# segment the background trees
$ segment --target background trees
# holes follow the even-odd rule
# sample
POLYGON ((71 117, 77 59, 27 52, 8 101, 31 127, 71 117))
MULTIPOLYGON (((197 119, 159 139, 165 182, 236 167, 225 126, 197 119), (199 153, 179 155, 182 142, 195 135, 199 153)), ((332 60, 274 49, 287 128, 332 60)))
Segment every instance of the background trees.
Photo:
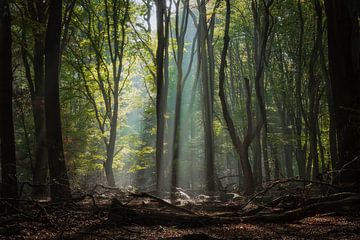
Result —
MULTIPOLYGON (((110 186, 131 184, 161 193, 171 190, 173 197, 179 187, 211 191, 236 185, 243 192, 250 194, 261 188, 263 182, 273 179, 297 177, 321 182, 326 176, 346 185, 356 182, 358 160, 358 67, 358 3, 316 0, 308 1, 275 1, 267 0, 233 1, 204 0, 140 1, 123 0, 109 1, 43 1, 11 1, 10 9, 15 16, 10 33, 8 14, 2 14, 2 67, 8 71, 1 71, 3 112, 1 118, 4 136, 10 134, 2 143, 2 164, 15 163, 13 147, 3 147, 11 143, 11 75, 14 75, 15 136, 20 173, 16 176, 22 181, 31 181, 40 187, 51 183, 53 198, 70 196, 68 185, 86 187, 92 182, 105 183, 110 186), (11 43, 10 35, 14 39, 11 52, 4 46, 11 43), (346 46, 342 51, 339 45, 346 46)), ((15 165, 10 169, 2 166, 2 171, 15 173, 15 165)), ((3 13, 9 12, 3 0, 3 13)))

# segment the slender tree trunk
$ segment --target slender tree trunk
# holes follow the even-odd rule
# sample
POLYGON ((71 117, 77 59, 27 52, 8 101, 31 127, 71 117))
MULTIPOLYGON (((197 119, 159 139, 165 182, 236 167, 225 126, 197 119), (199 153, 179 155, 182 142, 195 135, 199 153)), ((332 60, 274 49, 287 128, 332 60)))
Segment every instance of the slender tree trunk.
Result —
POLYGON ((280 164, 278 152, 276 146, 271 146, 274 158, 273 163, 274 161, 274 179, 279 179, 280 177, 280 164))
POLYGON ((213 73, 213 69, 210 68, 213 66, 212 59, 214 57, 209 54, 213 54, 211 36, 209 40, 209 38, 207 26, 206 21, 206 4, 205 0, 201 0, 199 7, 199 42, 198 40, 199 47, 198 49, 200 69, 200 77, 202 81, 203 93, 203 102, 204 106, 203 110, 204 134, 204 144, 206 171, 206 189, 211 192, 215 191, 215 177, 214 154, 214 141, 213 118, 213 84, 212 82, 214 78, 213 73))
MULTIPOLYGON (((39 185, 38 187, 33 188, 33 195, 41 197, 47 194, 47 187, 42 185, 46 185, 47 181, 48 171, 48 164, 46 143, 45 120, 45 115, 44 90, 45 85, 44 76, 44 38, 43 34, 35 34, 34 59, 34 64, 33 62, 35 85, 34 97, 32 100, 32 105, 35 128, 36 149, 35 153, 36 157, 35 168, 33 174, 33 182, 35 185, 39 185)), ((40 22, 43 22, 45 18, 39 8, 38 13, 40 22)))
MULTIPOLYGON (((22 38, 21 51, 24 68, 30 94, 32 111, 35 128, 35 166, 32 170, 33 178, 33 184, 37 186, 32 188, 32 193, 33 197, 44 197, 48 194, 47 192, 48 186, 46 186, 47 182, 48 165, 46 144, 45 139, 45 126, 44 93, 44 42, 45 32, 34 26, 32 30, 34 38, 33 57, 32 65, 33 63, 34 81, 33 79, 30 65, 27 54, 28 43, 27 42, 28 37, 27 34, 26 20, 24 15, 22 15, 22 38)), ((37 3, 34 5, 32 1, 28 0, 27 2, 28 6, 27 8, 30 14, 32 21, 45 25, 44 3, 37 3)))
POLYGON ((317 127, 317 131, 318 143, 320 156, 321 168, 321 172, 325 172, 328 168, 325 163, 325 159, 324 148, 322 138, 321 125, 320 127, 319 118, 318 120, 317 127))
POLYGON ((322 46, 322 8, 319 0, 314 0, 314 5, 316 16, 316 25, 315 40, 311 55, 309 66, 309 81, 308 85, 309 103, 308 125, 309 129, 309 140, 310 148, 309 159, 307 169, 307 178, 310 179, 312 168, 312 177, 315 181, 319 174, 319 160, 318 153, 317 130, 317 121, 319 109, 320 93, 320 81, 316 75, 315 70, 316 64, 319 58, 319 54, 322 46))
POLYGON ((61 126, 60 106, 59 95, 59 79, 60 47, 62 8, 62 0, 55 0, 49 2, 49 18, 46 32, 45 49, 45 106, 46 128, 46 139, 48 150, 48 156, 51 184, 50 188, 51 192, 51 197, 53 201, 59 201, 70 198, 71 194, 65 161, 63 149, 61 126))
MULTIPOLYGON (((223 114, 233 145, 239 156, 239 164, 243 173, 244 183, 244 194, 249 195, 254 192, 254 184, 253 175, 250 163, 248 157, 248 149, 251 142, 254 136, 252 129, 248 126, 248 132, 245 138, 244 142, 242 142, 236 131, 236 129, 228 108, 226 100, 224 85, 225 85, 225 74, 226 60, 229 43, 230 39, 229 35, 230 19, 230 0, 226 0, 226 17, 224 35, 224 43, 221 55, 221 60, 219 74, 219 97, 220 97, 223 114)), ((248 94, 247 98, 248 100, 247 105, 249 110, 249 104, 251 104, 249 93, 249 83, 248 79, 245 79, 248 94)), ((250 127, 252 120, 248 111, 248 117, 250 121, 247 122, 250 127)))
POLYGON ((2 181, 1 196, 5 198, 17 198, 18 195, 17 190, 16 165, 15 148, 15 142, 13 122, 13 109, 12 105, 13 91, 12 86, 13 82, 12 67, 12 52, 11 19, 9 5, 7 0, 0 0, 0 134, 1 156, 1 171, 2 181))
MULTIPOLYGON (((110 126, 110 132, 109 143, 107 149, 107 154, 105 164, 105 171, 107 182, 109 186, 114 187, 116 186, 115 181, 115 179, 113 171, 113 162, 115 149, 116 137, 117 126, 118 110, 118 96, 114 96, 114 108, 110 126)), ((116 90, 113 91, 117 91, 117 87, 116 90)))
POLYGON ((162 165, 163 153, 164 141, 165 119, 166 99, 167 97, 164 93, 165 89, 164 84, 164 62, 166 42, 164 24, 166 9, 166 4, 165 0, 155 0, 156 7, 157 29, 157 39, 156 64, 156 85, 157 89, 156 102, 156 115, 157 121, 156 144, 156 179, 157 191, 160 195, 162 191, 161 179, 162 181, 162 165))
POLYGON ((303 117, 302 113, 303 111, 302 96, 302 90, 303 66, 303 52, 304 30, 304 21, 302 7, 302 1, 298 0, 297 4, 298 6, 298 10, 300 25, 299 41, 297 57, 297 69, 295 86, 296 98, 296 106, 295 119, 294 121, 295 125, 296 147, 296 156, 299 174, 300 179, 306 179, 306 161, 301 138, 303 130, 302 126, 302 122, 303 117))
POLYGON ((292 178, 294 175, 293 170, 292 153, 292 146, 289 144, 285 144, 284 147, 284 156, 285 164, 286 174, 288 178, 292 178))
POLYGON ((261 142, 260 135, 258 135, 254 138, 253 147, 253 168, 254 182, 255 186, 261 186, 262 180, 262 168, 261 155, 262 157, 261 150, 261 142))
POLYGON ((268 129, 265 96, 264 72, 265 64, 265 60, 268 40, 271 32, 270 19, 270 9, 274 1, 272 0, 266 1, 262 0, 260 4, 257 0, 252 0, 251 4, 254 26, 254 61, 256 70, 255 77, 255 88, 258 105, 259 110, 261 118, 259 118, 259 125, 263 126, 262 142, 265 172, 265 179, 269 179, 270 175, 267 152, 268 145, 267 140, 268 129))

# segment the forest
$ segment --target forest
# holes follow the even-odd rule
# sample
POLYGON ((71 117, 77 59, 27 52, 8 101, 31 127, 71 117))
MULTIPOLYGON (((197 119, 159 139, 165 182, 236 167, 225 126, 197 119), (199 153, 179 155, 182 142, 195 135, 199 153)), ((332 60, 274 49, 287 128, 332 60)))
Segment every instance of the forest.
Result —
POLYGON ((359 239, 360 234, 360 1, 354 0, 0 0, 0 239, 359 239))

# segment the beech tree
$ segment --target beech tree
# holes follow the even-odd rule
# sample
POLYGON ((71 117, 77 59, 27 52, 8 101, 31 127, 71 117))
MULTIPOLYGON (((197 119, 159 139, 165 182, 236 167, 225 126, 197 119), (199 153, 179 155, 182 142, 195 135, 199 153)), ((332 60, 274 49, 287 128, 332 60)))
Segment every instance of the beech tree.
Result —
POLYGON ((331 87, 334 102, 338 155, 338 161, 334 167, 338 171, 335 178, 337 182, 352 190, 359 191, 359 181, 358 181, 360 161, 360 143, 359 145, 360 133, 359 125, 360 119, 360 101, 359 97, 360 87, 360 35, 359 30, 360 4, 357 0, 350 1, 326 0, 325 3, 328 22, 328 44, 331 87))
POLYGON ((51 185, 50 184, 51 197, 53 201, 60 201, 71 197, 69 182, 63 149, 63 145, 60 110, 59 89, 60 54, 60 45, 62 22, 62 0, 55 0, 49 2, 49 16, 46 30, 45 45, 45 110, 46 132, 46 139, 48 154, 49 169, 51 185))
POLYGON ((18 195, 17 190, 16 164, 15 151, 15 144, 13 120, 13 110, 12 103, 13 89, 12 48, 11 23, 11 15, 8 0, 1 0, 0 3, 0 122, 1 170, 2 181, 1 196, 5 198, 17 198, 18 195))

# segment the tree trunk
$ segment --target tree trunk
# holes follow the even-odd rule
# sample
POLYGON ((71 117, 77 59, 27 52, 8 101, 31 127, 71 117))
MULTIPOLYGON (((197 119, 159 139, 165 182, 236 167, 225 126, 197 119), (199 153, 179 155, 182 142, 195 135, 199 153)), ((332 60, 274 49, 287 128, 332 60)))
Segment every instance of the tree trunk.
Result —
POLYGON ((12 67, 12 54, 11 19, 9 5, 7 0, 2 0, 0 3, 0 133, 1 155, 1 173, 2 179, 1 196, 5 198, 17 198, 17 186, 16 169, 15 146, 15 142, 13 120, 13 112, 12 103, 13 91, 12 86, 13 82, 12 67))
POLYGON ((310 179, 311 174, 313 180, 317 180, 319 173, 319 161, 318 152, 317 131, 317 127, 318 122, 317 120, 319 111, 320 91, 320 80, 317 75, 315 71, 316 64, 319 59, 319 54, 321 50, 322 46, 322 33, 323 35, 322 26, 322 8, 319 0, 314 0, 314 8, 316 16, 315 36, 315 40, 311 55, 309 66, 309 81, 308 85, 309 103, 308 125, 309 129, 309 138, 310 150, 308 163, 307 170, 307 178, 310 179), (312 168, 312 174, 310 173, 312 168))
POLYGON ((271 149, 272 149, 273 154, 272 154, 274 158, 274 179, 279 179, 280 177, 280 163, 278 153, 276 146, 272 145, 271 149))
POLYGON ((253 151, 253 168, 254 182, 255 186, 261 186, 262 180, 262 173, 261 150, 261 142, 260 135, 258 135, 254 138, 253 151))
POLYGON ((156 181, 157 188, 158 194, 161 194, 162 190, 161 182, 162 178, 162 162, 163 156, 165 121, 165 115, 164 117, 166 106, 166 96, 164 93, 165 89, 164 84, 164 61, 165 55, 166 41, 164 25, 164 19, 166 11, 166 4, 165 0, 155 0, 156 8, 157 30, 157 39, 156 64, 156 85, 157 89, 156 100, 156 117, 157 121, 156 142, 156 181))
POLYGON ((299 43, 298 47, 297 58, 297 69, 295 86, 296 98, 296 107, 294 123, 295 123, 296 148, 296 156, 299 174, 300 179, 306 179, 306 167, 305 152, 303 151, 303 147, 301 138, 303 130, 302 126, 303 112, 302 95, 302 91, 301 87, 303 75, 303 67, 302 63, 303 59, 302 55, 303 55, 304 30, 304 21, 302 9, 302 1, 298 0, 297 4, 298 6, 298 10, 300 25, 299 43))
MULTIPOLYGON (((34 96, 32 100, 32 105, 35 128, 35 133, 36 147, 35 156, 36 154, 35 168, 33 174, 33 181, 34 185, 40 185, 37 187, 33 188, 33 196, 39 196, 39 197, 47 195, 47 186, 40 186, 41 185, 46 185, 47 181, 48 169, 48 164, 46 143, 45 139, 46 135, 45 128, 45 117, 44 88, 45 84, 44 77, 44 34, 35 34, 34 56, 34 60, 33 64, 35 84, 34 88, 34 96)), ((44 4, 37 4, 37 16, 39 23, 44 23, 45 19, 43 6, 38 6, 44 4)), ((37 30, 33 30, 34 32, 37 30)))
POLYGON ((209 40, 207 28, 206 19, 206 4, 205 0, 201 0, 199 7, 199 34, 198 49, 199 59, 198 64, 200 64, 200 77, 202 81, 203 93, 203 106, 204 140, 204 146, 206 170, 206 189, 211 192, 215 191, 215 177, 214 154, 214 141, 213 118, 213 94, 212 79, 214 78, 213 74, 213 70, 211 68, 212 64, 210 60, 208 59, 213 59, 213 56, 208 55, 214 52, 209 53, 208 50, 213 48, 209 44, 213 44, 209 40), (210 61, 210 69, 209 66, 209 61, 210 61), (206 47, 207 43, 209 47, 206 47))
POLYGON ((27 9, 31 18, 31 20, 37 23, 32 29, 34 39, 32 67, 34 74, 34 82, 33 79, 27 51, 28 45, 27 41, 28 37, 27 35, 26 16, 21 15, 22 21, 22 35, 21 53, 26 77, 30 93, 32 112, 34 121, 35 139, 35 167, 32 168, 33 180, 33 184, 37 186, 32 188, 32 194, 34 198, 39 197, 39 198, 47 196, 47 174, 48 170, 47 155, 47 151, 45 139, 45 126, 44 93, 44 43, 45 31, 39 29, 38 25, 46 25, 46 20, 44 12, 45 8, 44 4, 39 2, 35 4, 29 0, 27 2, 27 9))
POLYGON ((251 167, 249 160, 248 151, 248 146, 244 145, 246 144, 241 144, 237 151, 239 155, 240 160, 240 164, 242 168, 243 175, 244 189, 244 194, 247 195, 251 195, 254 191, 255 190, 254 179, 251 167))
MULTIPOLYGON (((233 145, 239 156, 239 166, 241 166, 242 171, 244 175, 244 194, 249 195, 254 192, 254 184, 252 171, 248 157, 248 151, 249 145, 253 139, 250 135, 254 136, 251 127, 250 128, 252 119, 248 110, 248 132, 245 138, 244 142, 242 142, 236 131, 236 129, 227 105, 224 86, 225 84, 225 74, 226 60, 229 43, 230 39, 229 35, 230 21, 230 0, 226 0, 226 17, 224 35, 224 43, 221 55, 221 60, 219 74, 219 97, 220 97, 223 114, 233 145)), ((250 110, 251 98, 249 95, 249 83, 247 79, 244 79, 248 94, 247 99, 247 109, 250 110)))
POLYGON ((285 164, 286 174, 288 178, 292 178, 294 175, 293 170, 292 153, 292 148, 291 144, 287 143, 284 146, 284 156, 285 164))
POLYGON ((53 201, 59 201, 70 198, 71 196, 66 166, 64 157, 62 137, 59 94, 59 79, 60 47, 62 8, 62 0, 55 0, 49 2, 49 18, 46 32, 45 49, 45 106, 46 128, 46 138, 48 149, 48 158, 51 183, 50 187, 51 193, 51 197, 53 201))
POLYGON ((342 1, 338 0, 326 0, 325 3, 328 22, 328 37, 329 65, 330 75, 334 104, 338 145, 339 163, 334 169, 341 170, 336 181, 354 191, 359 191, 359 172, 360 162, 359 158, 360 154, 360 146, 359 142, 360 136, 359 126, 360 118, 360 99, 359 95, 360 89, 360 42, 359 25, 358 21, 360 13, 360 5, 359 1, 355 0, 342 1))

